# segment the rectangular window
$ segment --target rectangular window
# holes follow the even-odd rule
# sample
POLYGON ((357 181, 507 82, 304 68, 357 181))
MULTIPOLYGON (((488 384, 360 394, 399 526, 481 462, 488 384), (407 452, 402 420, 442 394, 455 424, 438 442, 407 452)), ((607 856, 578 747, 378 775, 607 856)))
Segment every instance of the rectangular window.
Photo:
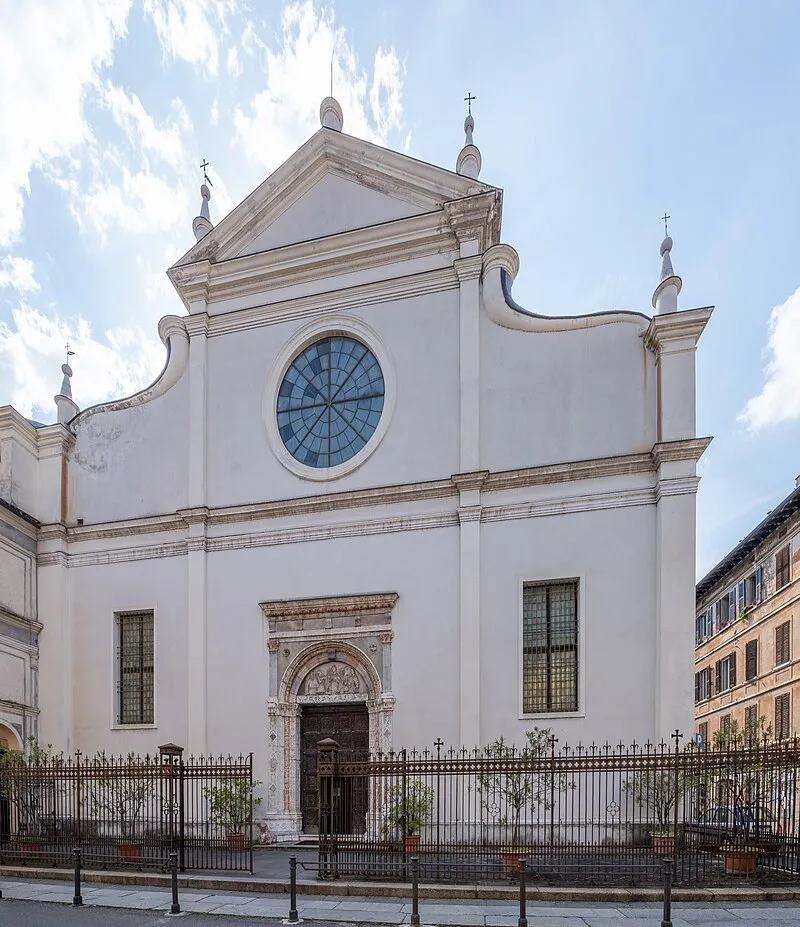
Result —
POLYGON ((779 666, 790 662, 790 622, 788 621, 776 627, 775 634, 775 665, 779 666))
POLYGON ((776 591, 782 588, 790 582, 790 551, 789 544, 776 553, 775 559, 776 579, 776 591))
POLYGON ((695 674, 695 699, 697 702, 706 700, 711 696, 710 687, 711 678, 710 673, 710 668, 706 668, 695 674))
POLYGON ((758 703, 744 707, 744 732, 747 745, 752 746, 757 742, 758 736, 758 703))
POLYGON ((578 710, 578 637, 577 582, 561 582, 550 584, 526 584, 523 588, 523 712, 527 714, 550 712, 573 712, 578 710))
POLYGON ((790 693, 786 693, 775 697, 774 701, 775 709, 775 739, 780 740, 790 737, 790 693))
POLYGON ((734 652, 716 663, 716 693, 728 690, 736 685, 736 654, 734 652))
POLYGON ((708 743, 708 722, 703 722, 698 725, 698 732, 700 736, 701 746, 705 747, 708 743))
POLYGON ((758 639, 748 641, 745 647, 745 679, 748 681, 755 679, 758 674, 758 639))
POLYGON ((736 594, 736 616, 741 618, 748 603, 746 594, 747 588, 747 580, 743 580, 738 583, 736 594))
POLYGON ((152 611, 142 612, 121 613, 116 616, 117 626, 117 691, 118 695, 117 724, 154 724, 154 616, 152 611))
POLYGON ((719 729, 720 733, 725 734, 729 732, 731 724, 731 714, 725 714, 720 717, 719 729))

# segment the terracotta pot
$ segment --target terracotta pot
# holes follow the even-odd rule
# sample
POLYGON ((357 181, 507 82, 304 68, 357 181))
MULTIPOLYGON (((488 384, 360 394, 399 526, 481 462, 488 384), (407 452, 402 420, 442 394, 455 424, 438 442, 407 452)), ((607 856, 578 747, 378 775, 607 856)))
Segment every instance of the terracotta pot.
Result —
POLYGON ((672 856, 674 852, 675 840, 674 835, 655 835, 651 835, 652 845, 655 853, 662 856, 672 856))
POLYGON ((16 842, 21 856, 35 856, 41 854, 43 850, 43 843, 39 840, 35 838, 18 838, 16 842))
POLYGON ((742 851, 732 850, 723 852, 726 874, 745 875, 751 874, 755 871, 757 862, 757 852, 753 851, 742 851))
POLYGON ((226 835, 226 845, 228 849, 235 850, 244 850, 246 845, 245 837, 245 833, 230 833, 226 835))
POLYGON ((505 873, 508 878, 515 878, 519 876, 521 862, 525 857, 526 853, 519 851, 502 851, 502 857, 505 873))
POLYGON ((419 851, 420 845, 420 835, 416 834, 405 835, 405 849, 406 853, 415 853, 419 851))
POLYGON ((141 858, 143 848, 141 843, 135 843, 121 842, 118 848, 120 857, 123 859, 133 859, 137 860, 141 858))

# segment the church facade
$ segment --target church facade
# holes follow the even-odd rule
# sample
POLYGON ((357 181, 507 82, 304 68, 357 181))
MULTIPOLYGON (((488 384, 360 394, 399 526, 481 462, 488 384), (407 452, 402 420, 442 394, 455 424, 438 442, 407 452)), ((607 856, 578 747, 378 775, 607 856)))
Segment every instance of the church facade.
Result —
MULTIPOLYGON (((68 751, 147 752, 170 740, 194 754, 253 751, 266 821, 275 835, 314 829, 315 743, 331 735, 350 751, 430 744, 476 745, 544 726, 570 742, 662 738, 677 728, 691 734, 696 463, 709 441, 695 434, 695 348, 711 309, 677 310, 679 287, 666 238, 653 316, 628 311, 550 318, 525 311, 510 296, 519 257, 501 238, 502 191, 482 181, 471 116, 455 173, 348 136, 336 100, 323 101, 320 130, 225 218, 212 226, 205 186, 192 249, 168 271, 184 308, 159 323, 168 359, 158 379, 140 394, 79 411, 72 400, 68 365, 54 425, 37 426, 9 407, 0 409, 0 496, 22 514, 35 543, 36 595, 28 610, 38 634, 36 720, 38 740, 68 751)), ((17 713, 0 696, 0 723, 20 733, 17 713)), ((6 596, 0 621, 15 619, 18 598, 6 596)))

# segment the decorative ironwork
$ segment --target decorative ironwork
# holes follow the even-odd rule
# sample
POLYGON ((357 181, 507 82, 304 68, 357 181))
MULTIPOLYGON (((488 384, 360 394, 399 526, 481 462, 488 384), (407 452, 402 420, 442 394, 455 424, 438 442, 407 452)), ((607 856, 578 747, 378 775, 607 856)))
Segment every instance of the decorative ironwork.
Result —
POLYGON ((0 864, 70 866, 73 849, 80 847, 85 868, 165 870, 169 852, 177 852, 181 869, 252 870, 253 785, 252 756, 184 758, 182 748, 169 744, 160 747, 158 755, 109 757, 102 753, 93 757, 53 755, 34 747, 27 757, 8 753, 0 756, 0 864), (235 816, 240 832, 235 835, 229 830, 235 816), (233 795, 227 806, 219 797, 233 795), (230 813, 232 801, 237 801, 236 814, 230 813))
POLYGON ((685 744, 677 731, 670 744, 558 746, 553 738, 535 737, 526 748, 444 749, 440 740, 429 749, 376 754, 361 760, 341 753, 335 740, 327 739, 318 744, 318 788, 320 815, 319 872, 321 879, 341 877, 408 879, 410 857, 420 857, 420 880, 470 882, 518 878, 520 859, 526 860, 528 879, 535 884, 660 884, 664 857, 673 859, 675 884, 709 885, 744 879, 758 882, 795 883, 800 873, 800 811, 798 801, 799 740, 739 742, 724 749, 685 744), (351 787, 356 780, 364 784, 368 806, 358 828, 352 828, 351 787), (753 846, 758 861, 751 873, 743 874, 730 860, 753 846))

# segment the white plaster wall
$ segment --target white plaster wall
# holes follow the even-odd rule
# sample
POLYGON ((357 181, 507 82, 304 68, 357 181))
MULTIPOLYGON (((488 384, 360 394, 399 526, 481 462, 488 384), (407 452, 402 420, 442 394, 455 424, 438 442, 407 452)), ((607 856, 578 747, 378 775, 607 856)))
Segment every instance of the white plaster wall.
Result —
POLYGON ((502 735, 520 743, 522 733, 535 726, 552 728, 561 741, 590 743, 652 737, 654 726, 656 611, 655 586, 655 505, 631 507, 482 524, 481 598, 482 616, 481 643, 482 734, 486 741, 502 735), (544 716, 520 717, 521 583, 579 578, 579 633, 583 634, 583 700, 580 711, 585 717, 551 718, 544 716))
POLYGON ((148 402, 117 411, 99 411, 75 420, 76 441, 69 463, 71 497, 69 508, 69 519, 83 518, 86 524, 172 512, 187 505, 188 435, 188 378, 185 374, 166 394, 148 402))
POLYGON ((242 249, 241 254, 252 254, 293 243, 315 239, 345 231, 363 228, 389 221, 419 214, 424 211, 418 207, 329 172, 325 175, 306 193, 242 249))
POLYGON ((34 454, 12 433, 11 433, 0 437, 0 496, 36 518, 38 509, 37 490, 37 462, 34 454))
POLYGON ((12 640, 4 640, 0 638, 0 700, 5 700, 21 703, 26 703, 26 659, 23 653, 20 653, 12 640))
MULTIPOLYGON (((134 751, 146 753, 167 742, 186 743, 187 685, 186 630, 187 557, 167 557, 134 562, 80 567, 70 570, 71 599, 74 633, 73 644, 74 664, 72 682, 74 712, 73 745, 90 754, 102 749, 112 753, 134 751), (152 608, 155 612, 156 706, 157 728, 140 730, 125 729, 113 730, 114 666, 114 612, 152 608)), ((42 649, 49 645, 44 631, 42 637, 42 649)))
POLYGON ((18 615, 29 615, 29 609, 26 600, 27 580, 30 573, 32 558, 18 550, 13 546, 0 540, 0 606, 18 615))
POLYGON ((213 553, 208 556, 209 747, 214 751, 255 751, 258 777, 266 781, 268 666, 265 625, 258 603, 265 600, 382 592, 399 592, 392 620, 394 639, 392 644, 393 688, 397 701, 394 717, 394 744, 430 743, 438 737, 455 742, 458 730, 458 528, 446 528, 213 553))
POLYGON ((653 355, 645 350, 637 326, 630 324, 611 324, 586 330, 536 333, 515 331, 499 327, 482 314, 481 325, 481 468, 500 470, 648 451, 656 440, 656 379, 653 355))
POLYGON ((458 374, 458 293, 449 292, 372 306, 346 315, 362 319, 384 342, 392 358, 396 379, 397 399, 392 422, 382 443, 360 468, 345 477, 329 482, 307 482, 285 469, 267 443, 262 407, 266 382, 279 351, 308 321, 282 323, 208 339, 208 505, 237 504, 326 492, 339 492, 365 487, 445 478, 458 470, 459 379, 458 374))

